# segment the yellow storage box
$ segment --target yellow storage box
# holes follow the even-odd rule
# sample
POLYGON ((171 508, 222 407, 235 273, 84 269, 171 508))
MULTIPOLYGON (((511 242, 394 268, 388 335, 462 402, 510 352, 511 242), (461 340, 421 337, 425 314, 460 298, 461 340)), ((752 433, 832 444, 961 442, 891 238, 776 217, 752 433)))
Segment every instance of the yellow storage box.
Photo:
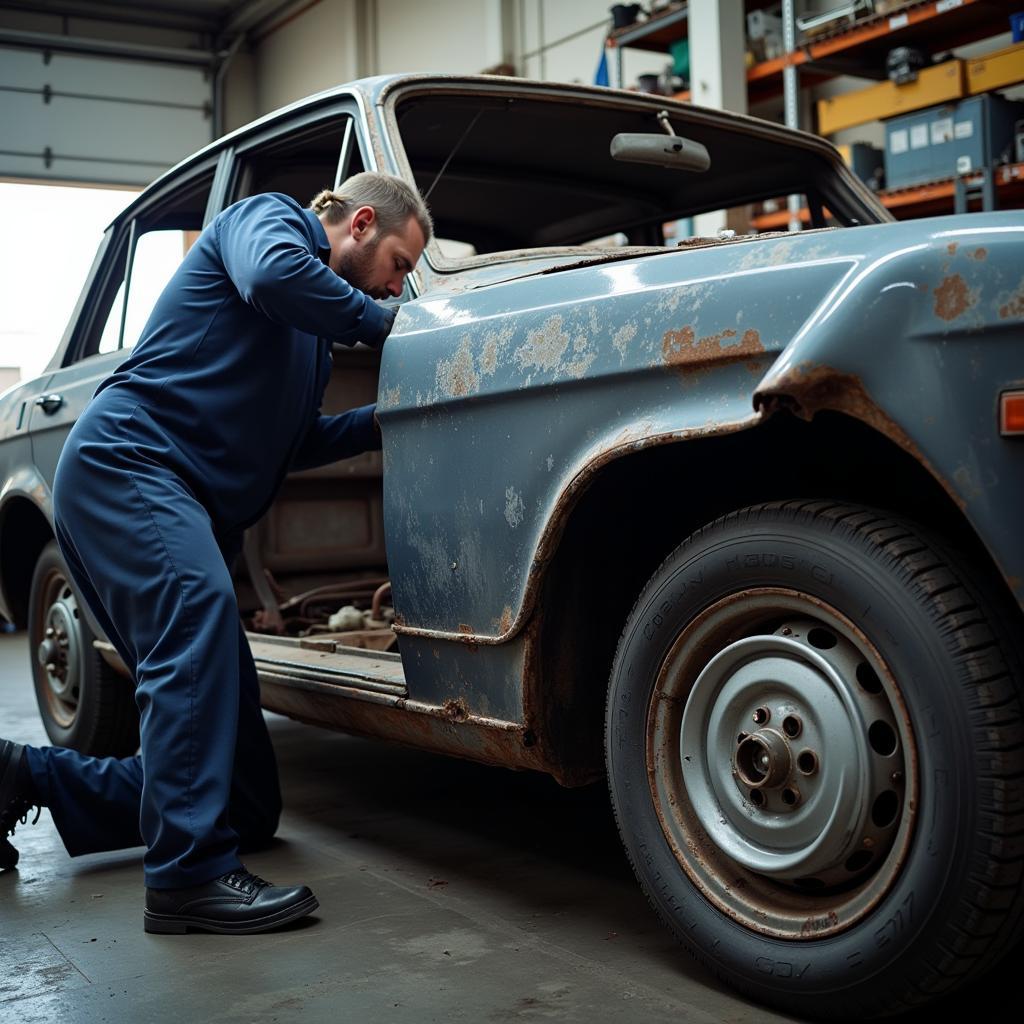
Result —
POLYGON ((952 60, 942 64, 920 70, 916 82, 900 85, 888 81, 857 91, 818 101, 818 132, 823 135, 829 135, 846 128, 959 99, 964 93, 964 61, 952 60))
POLYGON ((966 62, 967 92, 972 95, 1010 86, 1024 82, 1024 43, 1019 43, 1012 46, 966 62))

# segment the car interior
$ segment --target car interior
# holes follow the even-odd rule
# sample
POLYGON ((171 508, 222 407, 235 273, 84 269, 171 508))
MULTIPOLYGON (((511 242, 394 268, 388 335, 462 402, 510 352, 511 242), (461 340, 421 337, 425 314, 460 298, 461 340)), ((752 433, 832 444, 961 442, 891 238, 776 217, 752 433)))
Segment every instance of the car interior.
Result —
POLYGON ((808 196, 813 227, 859 222, 858 211, 850 210, 835 186, 836 171, 825 157, 762 131, 746 136, 716 125, 697 111, 687 121, 673 111, 669 121, 675 133, 706 146, 711 158, 710 170, 698 173, 612 159, 609 151, 612 138, 619 133, 663 133, 657 107, 626 109, 619 103, 573 102, 539 98, 454 94, 413 95, 397 102, 396 116, 406 157, 417 184, 429 201, 439 238, 454 240, 479 255, 526 248, 585 245, 596 239, 619 237, 623 244, 647 246, 666 245, 664 225, 703 213, 777 199, 791 193, 808 196), (574 126, 572 133, 564 130, 568 119, 574 126))

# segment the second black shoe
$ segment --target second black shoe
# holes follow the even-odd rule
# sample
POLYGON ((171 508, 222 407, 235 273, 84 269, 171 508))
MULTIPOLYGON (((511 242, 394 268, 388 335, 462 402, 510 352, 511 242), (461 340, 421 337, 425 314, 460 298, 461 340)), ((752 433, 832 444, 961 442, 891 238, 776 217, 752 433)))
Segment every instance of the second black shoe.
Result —
POLYGON ((149 933, 166 934, 183 934, 190 929, 223 934, 252 934, 276 928, 305 916, 318 908, 318 901, 307 886, 278 887, 243 869, 226 874, 205 884, 181 889, 147 889, 143 928, 149 933))
MULTIPOLYGON (((11 741, 0 739, 0 870, 15 868, 19 859, 19 853, 8 840, 8 836, 13 834, 18 823, 25 823, 29 812, 36 804, 28 797, 19 781, 23 747, 11 741)), ((34 820, 38 821, 39 812, 34 820)))

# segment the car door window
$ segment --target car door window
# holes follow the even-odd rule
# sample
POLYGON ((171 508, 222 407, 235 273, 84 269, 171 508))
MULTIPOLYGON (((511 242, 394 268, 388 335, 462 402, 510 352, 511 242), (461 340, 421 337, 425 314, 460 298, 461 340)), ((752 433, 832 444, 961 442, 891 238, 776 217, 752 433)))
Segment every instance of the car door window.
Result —
POLYGON ((191 245, 198 236, 198 232, 170 229, 147 232, 136 239, 127 306, 124 301, 125 281, 121 281, 101 333, 97 351, 101 353, 133 347, 139 338, 155 302, 181 262, 191 245), (122 320, 125 327, 121 332, 122 320))
POLYGON ((160 201, 148 204, 131 220, 119 226, 103 271, 93 286, 91 310, 77 349, 77 359, 131 348, 138 340, 156 301, 201 231, 209 202, 213 173, 212 167, 208 172, 170 192, 160 201))
POLYGON ((349 114, 327 118, 293 130, 284 137, 273 137, 258 141, 239 151, 235 182, 230 198, 231 202, 256 194, 276 192, 288 195, 304 206, 320 191, 334 187, 345 178, 366 169, 353 119, 349 114))

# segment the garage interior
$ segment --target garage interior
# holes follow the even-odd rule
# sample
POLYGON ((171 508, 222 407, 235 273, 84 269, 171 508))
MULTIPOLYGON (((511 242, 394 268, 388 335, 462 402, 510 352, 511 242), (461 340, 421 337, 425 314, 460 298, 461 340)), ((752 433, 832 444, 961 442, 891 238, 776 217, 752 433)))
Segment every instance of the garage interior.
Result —
MULTIPOLYGON (((0 304, 0 387, 38 376, 61 338, 59 330, 24 327, 30 312, 3 323, 30 265, 45 277, 51 319, 71 316, 103 222, 171 167, 211 142, 297 100, 354 79, 407 72, 510 76, 644 91, 772 121, 826 137, 897 220, 1024 207, 1024 21, 1018 4, 992 0, 871 0, 842 6, 838 0, 674 0, 613 8, 604 0, 163 0, 146 4, 91 0, 0 0, 0 212, 13 217, 27 189, 50 188, 75 218, 74 195, 108 196, 87 225, 73 274, 60 271, 59 223, 22 242, 9 236, 0 304), (932 133, 927 144, 914 143, 940 108, 970 119, 980 147, 964 165, 932 133)), ((248 939, 201 934, 180 942, 141 935, 142 850, 70 859, 45 809, 37 825, 18 825, 18 871, 0 872, 0 1023, 66 1020, 328 1021, 787 1021, 717 981, 679 948, 643 899, 620 841, 603 780, 570 790, 539 774, 510 771, 320 729, 268 712, 284 788, 285 814, 273 845, 245 856, 248 869, 273 880, 301 879, 316 888, 322 909, 291 929, 248 939)), ((394 651, 394 609, 379 610, 387 570, 380 506, 382 459, 370 453, 341 467, 290 480, 270 515, 252 533, 237 577, 248 627, 274 633, 280 594, 268 596, 265 573, 289 574, 306 599, 285 608, 295 635, 326 634, 332 607, 365 604, 341 626, 359 647, 394 651), (307 552, 299 535, 328 499, 337 505, 329 551, 307 552), (324 592, 325 570, 363 572, 362 589, 324 592)), ((23 623, 4 623, 0 644, 0 736, 31 745, 48 743, 33 691, 32 652, 23 623)), ((802 196, 783 196, 664 224, 667 245, 688 237, 801 230, 815 225, 802 196)), ((250 162, 240 195, 279 190, 307 202, 338 150, 319 128, 315 139, 250 162)), ((547 195, 496 222, 461 225, 476 252, 565 242, 554 212, 572 197, 547 195)), ((408 119, 424 193, 460 134, 462 111, 456 99, 445 133, 408 119)), ((358 351, 335 377, 328 400, 338 410, 376 398, 378 357, 358 351)), ((959 990, 942 1005, 954 1020, 1014 1000, 1010 971, 959 990)), ((196 192, 164 226, 186 250, 201 230, 207 192, 196 192)), ((454 218, 468 186, 454 176, 437 195, 439 217, 454 218)), ((498 132, 475 138, 465 153, 502 151, 498 132)), ((140 329, 154 295, 120 325, 122 336, 140 329)), ((95 324, 94 352, 118 346, 95 324)), ((516 183, 515 152, 504 154, 509 189, 516 183)), ((537 135, 556 147, 559 125, 537 135)), ((564 130, 586 131, 590 112, 564 130)), ((930 1022, 934 1009, 900 1018, 930 1022)), ((116 279, 107 304, 120 308, 116 279)))

